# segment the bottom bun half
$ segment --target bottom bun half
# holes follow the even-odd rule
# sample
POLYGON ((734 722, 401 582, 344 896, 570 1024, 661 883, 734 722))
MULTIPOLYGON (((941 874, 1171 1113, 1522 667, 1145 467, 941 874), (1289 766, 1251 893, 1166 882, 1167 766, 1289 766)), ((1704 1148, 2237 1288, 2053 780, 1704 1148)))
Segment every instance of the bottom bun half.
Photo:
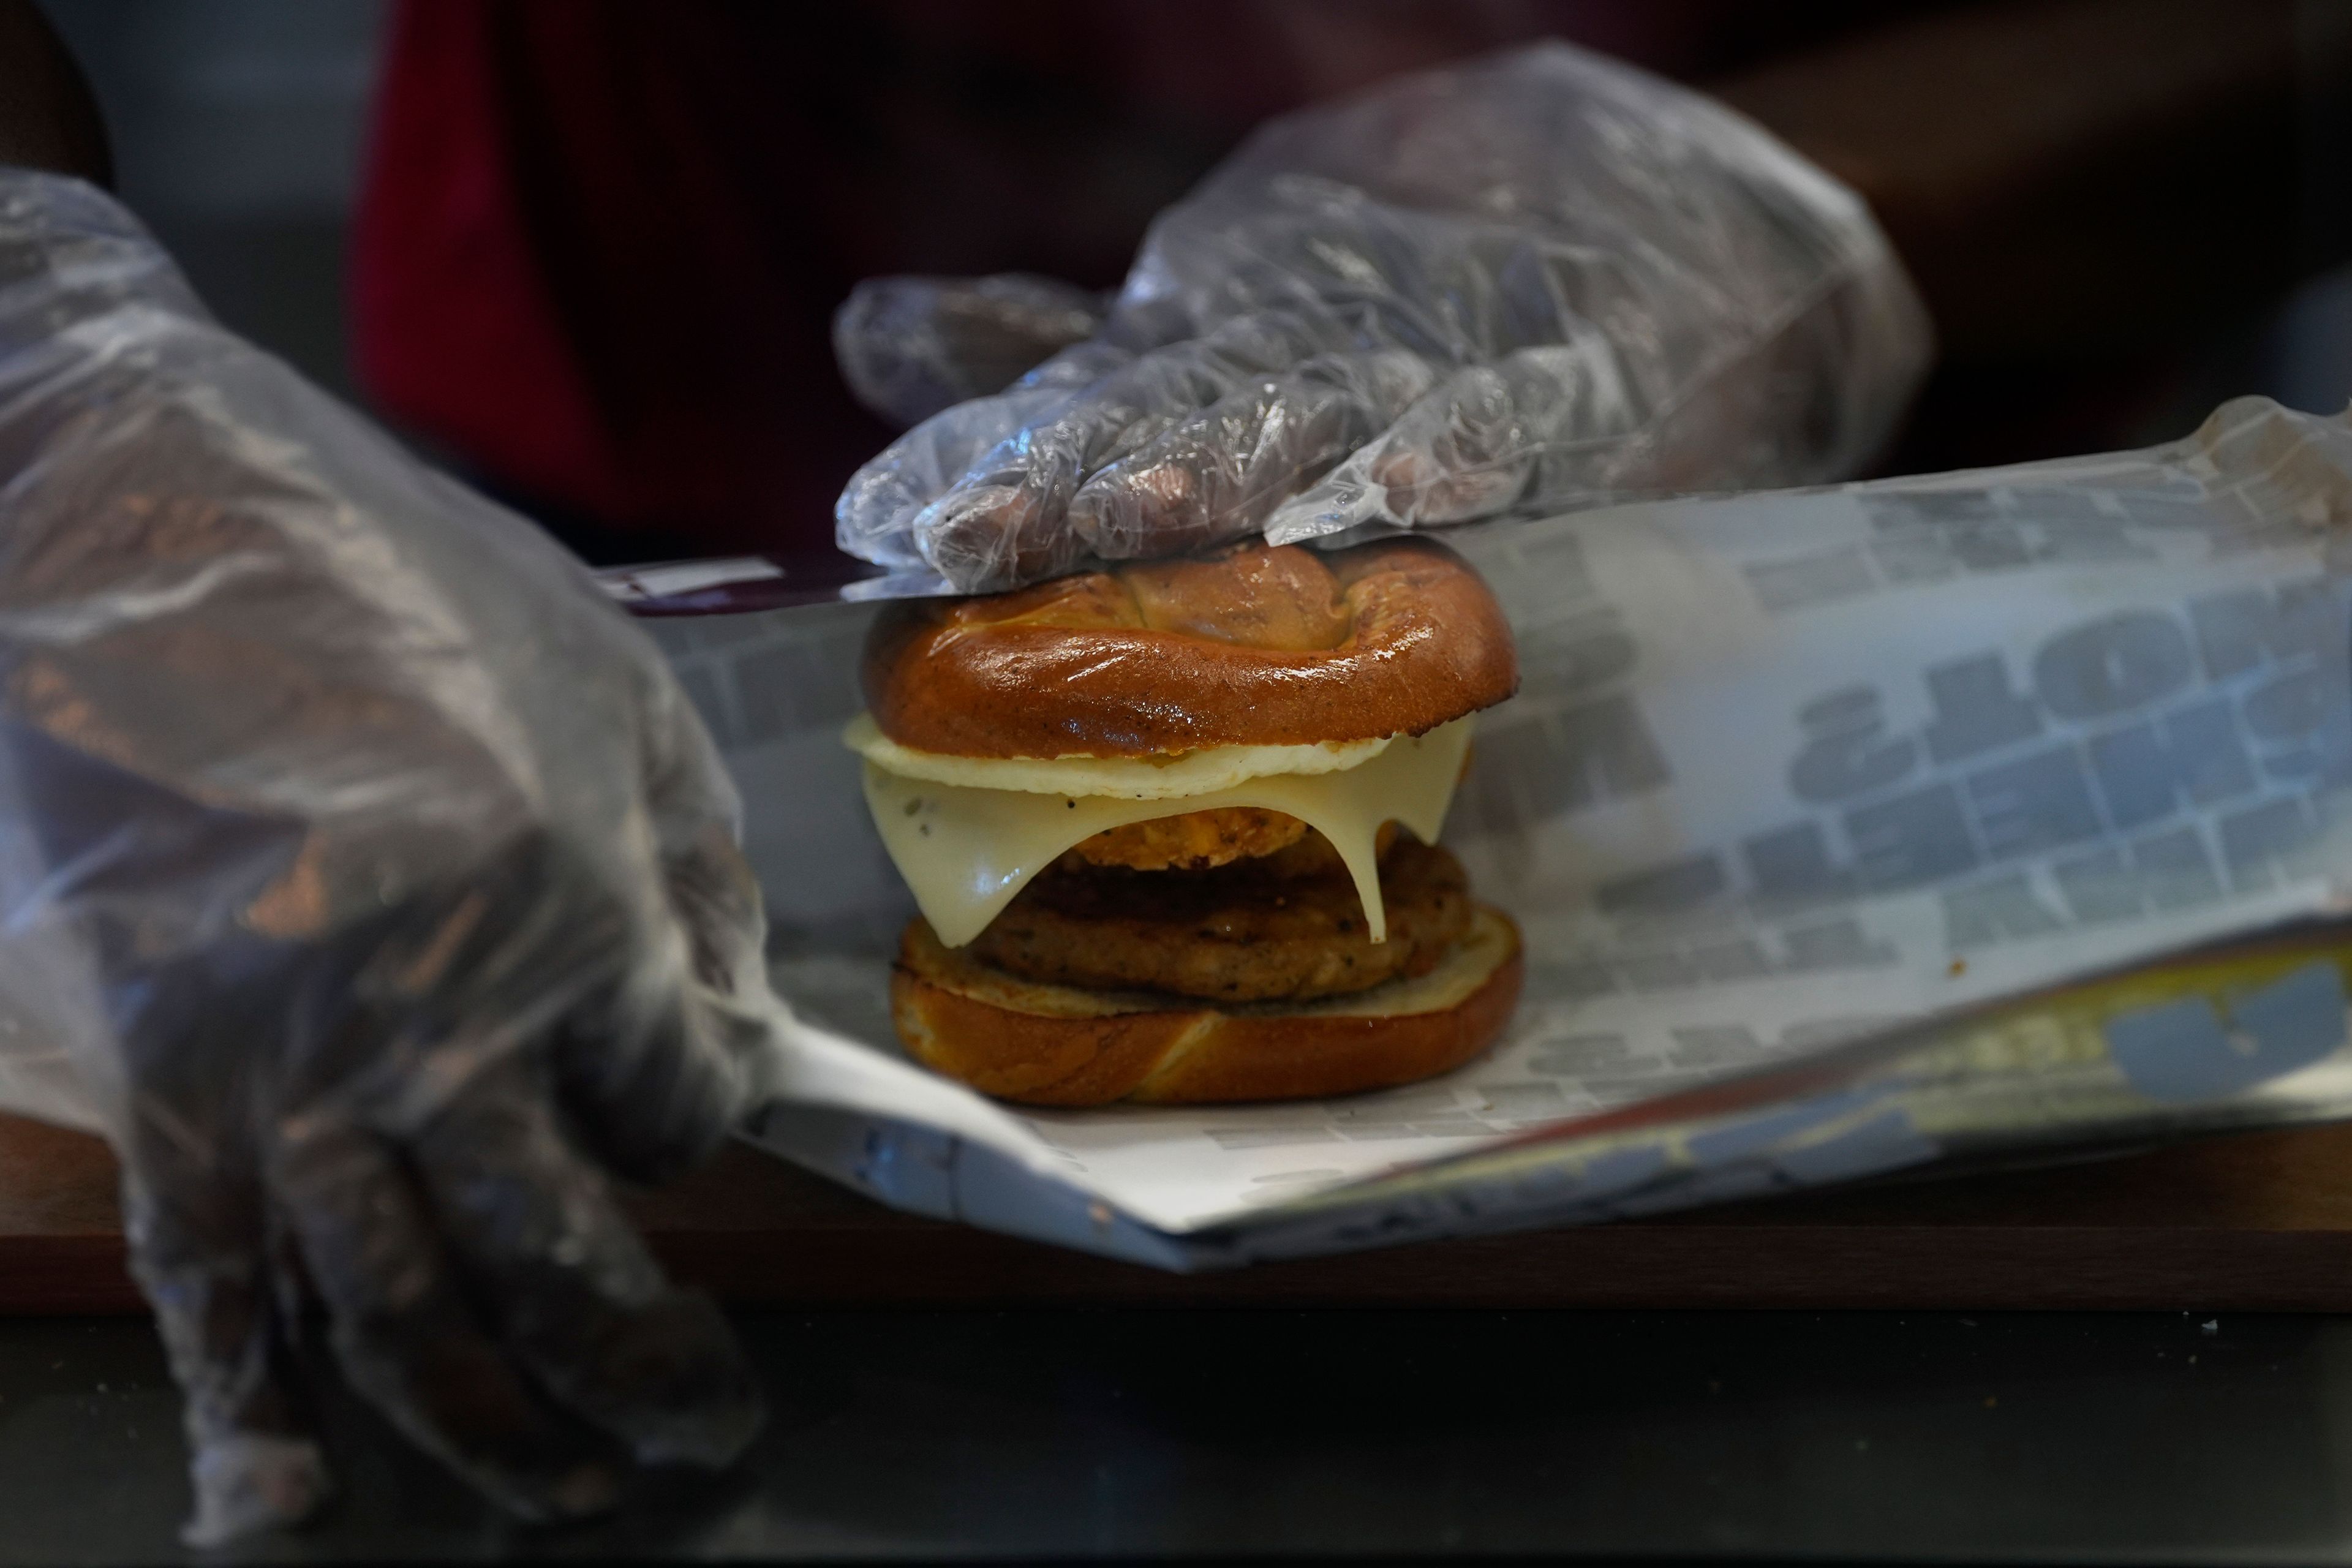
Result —
POLYGON ((1520 935, 1508 916, 1482 904, 1465 935, 1431 973, 1351 995, 1306 1004, 1171 1007, 1166 996, 1090 991, 1022 980, 940 944, 929 924, 919 919, 906 930, 892 984, 892 1015, 902 1042, 926 1066, 997 1098, 1039 1105, 1082 1106, 1110 1102, 1206 1103, 1314 1098, 1405 1084, 1452 1069, 1481 1054, 1503 1033, 1519 999, 1524 975, 1520 935))

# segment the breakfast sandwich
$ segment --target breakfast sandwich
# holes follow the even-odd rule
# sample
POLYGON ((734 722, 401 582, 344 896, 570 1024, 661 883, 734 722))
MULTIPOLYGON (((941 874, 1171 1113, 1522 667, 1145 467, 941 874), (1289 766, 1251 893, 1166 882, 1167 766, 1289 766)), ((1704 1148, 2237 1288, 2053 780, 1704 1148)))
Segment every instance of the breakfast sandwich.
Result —
POLYGON ((868 709, 848 729, 877 828, 922 911, 903 935, 890 1000, 898 1035, 918 1059, 992 1096, 1038 1104, 1238 1101, 1325 1096, 1409 1082, 1455 1068, 1484 1051, 1508 1024, 1524 976, 1519 935, 1509 917, 1471 897, 1461 865, 1435 841, 1469 753, 1474 714, 1513 695, 1518 676, 1508 625, 1486 584, 1453 552, 1426 540, 1387 540, 1328 552, 1261 544, 1071 576, 1011 594, 896 604, 873 626, 861 671, 868 709))

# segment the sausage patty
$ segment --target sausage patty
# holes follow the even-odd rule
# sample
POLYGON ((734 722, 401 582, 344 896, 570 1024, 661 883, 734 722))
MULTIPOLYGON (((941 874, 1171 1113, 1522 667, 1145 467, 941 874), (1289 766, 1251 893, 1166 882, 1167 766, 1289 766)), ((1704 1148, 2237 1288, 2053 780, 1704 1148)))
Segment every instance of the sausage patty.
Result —
POLYGON ((1449 852, 1401 836, 1381 865, 1388 941, 1370 942, 1354 884, 1344 875, 1282 876, 1262 860, 1202 871, 1145 873, 1059 865, 1030 884, 971 946, 971 956, 1025 979, 1088 988, 1160 991, 1230 1002, 1303 1000, 1362 991, 1394 977, 1427 973, 1467 927, 1471 910, 1464 871, 1449 852))

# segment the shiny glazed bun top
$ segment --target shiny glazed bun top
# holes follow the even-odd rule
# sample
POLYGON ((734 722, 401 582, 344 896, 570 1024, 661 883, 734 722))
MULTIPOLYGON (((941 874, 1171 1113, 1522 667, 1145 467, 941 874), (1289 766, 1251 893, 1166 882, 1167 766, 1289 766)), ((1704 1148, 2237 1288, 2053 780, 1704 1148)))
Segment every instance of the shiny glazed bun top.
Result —
POLYGON ((1193 558, 1123 565, 997 595, 898 603, 883 612, 869 634, 862 674, 867 705, 882 734, 910 749, 971 757, 1149 756, 1215 746, 1310 744, 1421 732, 1509 698, 1519 679, 1510 629, 1486 584, 1449 549, 1424 540, 1394 538, 1330 552, 1255 542, 1193 558))

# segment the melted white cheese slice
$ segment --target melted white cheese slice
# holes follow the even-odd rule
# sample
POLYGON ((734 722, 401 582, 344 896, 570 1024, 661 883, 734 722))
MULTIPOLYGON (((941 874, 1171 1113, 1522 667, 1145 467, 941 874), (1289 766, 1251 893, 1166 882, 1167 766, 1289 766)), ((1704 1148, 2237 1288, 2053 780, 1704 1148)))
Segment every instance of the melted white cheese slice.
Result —
POLYGON ((1376 838, 1381 826, 1393 818, 1423 841, 1435 842, 1460 776, 1474 722, 1466 716, 1417 737, 1397 737, 1359 764, 1338 772, 1265 773, 1223 787, 1171 799, 972 787, 905 776, 869 759, 864 771, 866 797, 885 846, 943 945, 959 948, 977 937, 1023 887, 1068 848, 1106 829, 1186 812, 1228 807, 1258 807, 1292 815, 1324 835, 1343 859, 1359 892, 1371 942, 1385 941, 1385 916, 1379 885, 1376 838))
POLYGON ((1320 774, 1360 766, 1391 744, 1391 737, 1316 744, 1217 746, 1167 755, 1133 758, 1068 756, 1049 759, 967 757, 915 750, 883 736, 870 714, 860 714, 844 730, 844 743, 871 763, 894 774, 948 784, 1065 796, 1102 795, 1139 799, 1184 798, 1230 787, 1252 777, 1276 773, 1320 774))

